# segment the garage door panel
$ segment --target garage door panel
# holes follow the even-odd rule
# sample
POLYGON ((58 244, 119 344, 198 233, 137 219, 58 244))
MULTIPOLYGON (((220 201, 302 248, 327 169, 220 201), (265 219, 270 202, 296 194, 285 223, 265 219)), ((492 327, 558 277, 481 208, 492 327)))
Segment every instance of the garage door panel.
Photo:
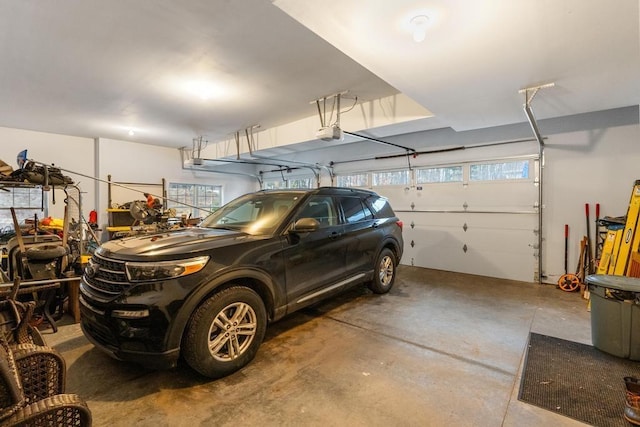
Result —
POLYGON ((535 215, 494 214, 465 214, 465 225, 467 223, 466 240, 475 247, 481 248, 486 251, 494 251, 499 252, 506 248, 510 251, 524 252, 531 253, 531 248, 537 238, 533 230, 535 229, 537 218, 535 215))
POLYGON ((534 247, 537 239, 534 231, 537 219, 536 215, 520 214, 433 213, 417 212, 399 212, 399 216, 404 222, 405 253, 402 260, 402 264, 473 274, 517 280, 533 281, 536 260, 534 247))
POLYGON ((513 251, 492 252, 480 251, 472 247, 463 255, 468 259, 462 263, 463 268, 458 271, 463 273, 502 278, 513 280, 526 281, 534 281, 535 257, 530 252, 527 257, 513 251))
POLYGON ((382 191, 375 189, 389 199, 395 210, 436 211, 440 210, 451 211, 465 210, 474 211, 498 211, 533 212, 535 202, 537 198, 537 188, 531 181, 525 182, 495 183, 471 183, 465 186, 461 183, 419 186, 412 189, 397 188, 393 190, 382 191))
POLYGON ((537 200, 537 187, 530 181, 524 182, 510 182, 470 183, 465 194, 465 200, 469 206, 469 210, 493 208, 497 210, 533 210, 535 200, 537 200))
POLYGON ((396 213, 404 223, 405 250, 402 262, 418 266, 516 280, 535 281, 537 276, 538 216, 538 187, 532 178, 488 181, 469 181, 469 169, 464 165, 463 182, 418 184, 414 186, 374 187, 375 191, 388 198, 396 213))

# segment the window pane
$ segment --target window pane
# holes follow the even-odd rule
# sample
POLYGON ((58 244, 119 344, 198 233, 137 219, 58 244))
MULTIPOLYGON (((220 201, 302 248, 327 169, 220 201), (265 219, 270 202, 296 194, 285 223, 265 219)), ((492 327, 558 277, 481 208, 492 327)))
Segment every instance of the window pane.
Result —
POLYGON ((9 185, 0 191, 0 229, 13 229, 13 222, 10 210, 11 207, 14 207, 18 221, 21 223, 27 218, 33 219, 36 213, 40 218, 42 215, 42 190, 38 187, 33 188, 27 187, 13 187, 9 185))
POLYGON ((268 190, 286 188, 285 186, 285 182, 281 180, 276 180, 278 181, 264 181, 263 184, 263 189, 268 190))
POLYGON ((222 187, 218 185, 192 184, 176 183, 170 183, 167 193, 168 195, 167 208, 176 210, 176 215, 179 216, 185 215, 194 218, 202 217, 206 216, 217 208, 221 206, 222 200, 221 195, 222 191, 222 187))
POLYGON ((456 182, 462 182, 463 178, 463 170, 462 166, 454 166, 450 167, 444 167, 421 169, 416 170, 416 183, 433 183, 456 182))
POLYGON ((345 218, 348 223, 353 223, 367 219, 371 219, 373 217, 369 209, 364 207, 360 199, 355 197, 344 197, 340 199, 343 210, 345 218))
POLYGON ((496 163, 476 164, 470 166, 470 180, 474 181, 509 180, 514 179, 529 179, 529 163, 528 159, 523 161, 516 161, 496 163))
POLYGON ((391 217, 395 216, 394 212, 389 204, 387 199, 382 197, 376 196, 372 196, 366 199, 368 203, 376 214, 379 214, 379 217, 391 217))
POLYGON ((368 174, 353 174, 351 175, 343 175, 337 177, 337 185, 340 187, 368 187, 368 174))
POLYGON ((410 174, 408 170, 403 171, 379 172, 373 173, 373 186, 398 185, 405 185, 409 184, 410 180, 410 174))
POLYGON ((315 218, 319 223, 321 228, 336 225, 337 223, 337 216, 333 200, 331 197, 323 196, 311 196, 304 206, 296 216, 295 220, 302 218, 315 218))
POLYGON ((288 188, 296 189, 305 188, 312 188, 311 179, 309 178, 299 178, 301 179, 296 179, 288 180, 288 188))

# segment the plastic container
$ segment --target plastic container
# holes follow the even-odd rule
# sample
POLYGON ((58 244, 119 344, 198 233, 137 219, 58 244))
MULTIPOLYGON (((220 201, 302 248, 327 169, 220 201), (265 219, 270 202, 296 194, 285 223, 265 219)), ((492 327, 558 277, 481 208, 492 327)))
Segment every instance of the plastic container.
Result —
POLYGON ((640 360, 640 278, 609 275, 589 275, 586 280, 591 296, 591 328, 593 345, 600 350, 615 356, 635 360, 640 360))

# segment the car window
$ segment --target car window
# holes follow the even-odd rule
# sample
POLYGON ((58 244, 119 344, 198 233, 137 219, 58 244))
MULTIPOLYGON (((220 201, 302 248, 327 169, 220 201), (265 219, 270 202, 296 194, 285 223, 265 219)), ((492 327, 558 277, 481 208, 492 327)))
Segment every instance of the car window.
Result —
POLYGON ((376 196, 372 196, 367 198, 367 204, 371 207, 374 214, 377 218, 388 218, 396 216, 388 202, 388 200, 382 197, 376 196))
POLYGON ((326 196, 311 196, 303 206, 296 216, 295 220, 302 218, 315 218, 319 223, 321 228, 324 227, 333 226, 337 224, 337 216, 335 206, 332 197, 326 196))
POLYGON ((245 195, 224 206, 204 220, 200 226, 212 228, 221 228, 239 230, 251 234, 264 234, 271 233, 285 218, 293 207, 297 204, 302 193, 291 193, 264 193, 245 195))
POLYGON ((349 223, 353 223, 373 218, 373 214, 371 212, 368 207, 364 206, 360 198, 354 197, 340 197, 340 203, 342 207, 346 222, 349 223))

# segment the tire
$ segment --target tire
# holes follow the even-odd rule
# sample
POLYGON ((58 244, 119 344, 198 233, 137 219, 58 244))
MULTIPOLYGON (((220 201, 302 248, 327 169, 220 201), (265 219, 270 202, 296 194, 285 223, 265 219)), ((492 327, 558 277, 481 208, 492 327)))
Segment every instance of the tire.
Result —
POLYGON ((50 244, 48 245, 32 246, 27 248, 25 252, 25 256, 29 259, 38 260, 50 260, 58 258, 63 256, 67 254, 66 248, 60 245, 50 244))
POLYGON ((376 294, 383 294, 389 292, 395 282, 396 270, 396 266, 397 266, 395 254, 389 248, 385 248, 379 253, 374 266, 374 276, 372 281, 368 285, 369 289, 376 294))
POLYGON ((218 378, 228 375, 240 369, 249 363, 255 356, 264 337, 267 320, 266 310, 263 302, 259 295, 251 289, 240 286, 234 286, 216 293, 200 305, 192 315, 187 327, 182 351, 184 360, 197 372, 207 377, 218 378))

